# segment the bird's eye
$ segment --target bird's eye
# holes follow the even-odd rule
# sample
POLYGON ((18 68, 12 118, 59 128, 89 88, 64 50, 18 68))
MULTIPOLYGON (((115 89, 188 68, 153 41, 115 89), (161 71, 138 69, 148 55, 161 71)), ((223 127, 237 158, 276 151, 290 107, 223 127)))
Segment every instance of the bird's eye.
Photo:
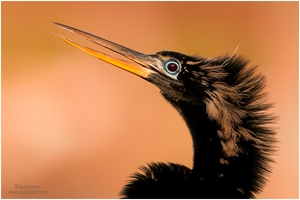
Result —
POLYGON ((178 62, 174 61, 170 61, 165 64, 165 69, 166 69, 168 73, 173 75, 177 73, 180 69, 180 64, 178 62))

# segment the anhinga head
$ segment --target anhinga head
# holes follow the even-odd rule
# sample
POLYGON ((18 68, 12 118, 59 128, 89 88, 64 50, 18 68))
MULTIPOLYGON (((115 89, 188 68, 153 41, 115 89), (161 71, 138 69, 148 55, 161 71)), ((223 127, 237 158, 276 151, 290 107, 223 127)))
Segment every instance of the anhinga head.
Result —
POLYGON ((146 55, 94 35, 66 25, 55 23, 57 25, 88 40, 125 57, 126 61, 100 52, 66 38, 58 34, 54 34, 71 45, 95 57, 139 76, 157 86, 166 100, 174 106, 184 118, 192 134, 194 145, 194 170, 199 169, 199 177, 204 180, 211 176, 221 180, 229 180, 228 185, 232 184, 249 197, 253 197, 252 192, 258 192, 265 181, 264 174, 269 171, 270 156, 274 149, 274 131, 270 126, 275 118, 266 112, 272 105, 265 102, 265 94, 263 90, 265 86, 265 76, 256 72, 256 67, 246 68, 248 61, 239 56, 225 56, 214 58, 206 58, 199 56, 190 56, 170 51, 161 51, 155 54, 146 55), (206 172, 201 174, 201 169, 206 172))
MULTIPOLYGON (((204 66, 204 65, 212 61, 203 58, 188 56, 180 53, 169 51, 162 51, 155 54, 147 55, 141 53, 120 45, 99 37, 72 27, 58 23, 55 24, 69 31, 77 34, 92 42, 93 42, 106 48, 127 58, 127 60, 118 59, 100 52, 66 38, 66 37, 53 33, 54 34, 63 40, 77 48, 93 56, 118 67, 137 75, 157 86, 165 97, 170 98, 176 101, 192 101, 196 104, 200 103, 199 99, 195 99, 195 94, 189 94, 190 87, 197 91, 203 91, 209 84, 207 79, 200 80, 199 77, 210 76, 216 76, 210 79, 221 78, 217 76, 224 76, 223 72, 219 72, 222 74, 206 74, 205 69, 201 72, 196 72, 199 70, 194 67, 195 64, 204 66), (203 84, 199 84, 199 80, 203 82, 203 84)), ((202 97, 203 92, 196 96, 202 97)))

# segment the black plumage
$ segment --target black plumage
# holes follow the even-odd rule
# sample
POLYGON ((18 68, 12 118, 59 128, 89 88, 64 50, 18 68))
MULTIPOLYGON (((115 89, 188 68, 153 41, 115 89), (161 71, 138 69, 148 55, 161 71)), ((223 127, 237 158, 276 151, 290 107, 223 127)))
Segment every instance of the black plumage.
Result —
MULTIPOLYGON (((264 92, 265 82, 265 76, 256 72, 256 67, 247 67, 248 60, 239 56, 227 56, 209 59, 201 57, 192 57, 173 52, 159 52, 158 54, 175 58, 181 61, 182 70, 178 77, 180 84, 175 83, 169 88, 165 88, 165 84, 160 88, 162 94, 180 113, 189 128, 193 140, 194 150, 194 160, 193 169, 188 169, 178 165, 179 172, 173 174, 184 176, 189 175, 191 182, 182 182, 188 185, 195 185, 199 187, 193 187, 186 193, 180 193, 180 183, 176 191, 177 197, 182 198, 250 198, 260 191, 265 183, 265 174, 269 172, 269 164, 272 160, 270 156, 274 151, 274 131, 271 125, 275 118, 266 112, 272 105, 265 102, 267 96, 264 92)), ((153 182, 155 175, 163 179, 173 180, 168 176, 164 177, 164 172, 174 171, 174 164, 168 165, 159 164, 163 170, 156 170, 157 165, 151 164, 147 170, 143 168, 144 175, 136 174, 133 179, 124 189, 122 193, 125 197, 140 198, 145 197, 141 191, 139 197, 135 191, 136 185, 148 181, 152 184, 145 187, 145 192, 152 187, 155 192, 157 186, 153 182), (149 177, 151 170, 154 175, 149 177)), ((174 198, 172 189, 177 182, 174 180, 173 184, 167 184, 171 189, 161 191, 160 196, 148 196, 152 198, 174 198)))
POLYGON ((267 95, 265 91, 266 83, 266 76, 256 71, 257 67, 248 66, 248 60, 241 56, 222 56, 214 58, 207 58, 199 56, 190 56, 170 51, 162 51, 152 55, 145 55, 104 39, 68 26, 57 23, 56 24, 89 40, 124 56, 134 62, 130 63, 111 57, 58 35, 57 36, 69 43, 93 56, 115 65, 139 76, 155 85, 159 88, 162 95, 181 115, 189 128, 193 143, 194 156, 192 169, 182 165, 173 163, 153 163, 140 167, 141 171, 132 175, 130 180, 120 193, 123 198, 254 198, 256 193, 260 192, 266 181, 266 176, 270 171, 270 165, 273 161, 271 157, 274 152, 276 140, 273 125, 276 118, 268 112, 273 104, 266 103, 267 95))

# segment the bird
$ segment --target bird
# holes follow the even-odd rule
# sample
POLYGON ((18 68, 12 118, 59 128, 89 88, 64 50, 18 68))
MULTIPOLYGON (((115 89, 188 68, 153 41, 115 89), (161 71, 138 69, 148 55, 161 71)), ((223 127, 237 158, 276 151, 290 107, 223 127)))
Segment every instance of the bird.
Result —
POLYGON ((192 139, 193 149, 193 164, 192 168, 176 163, 151 162, 140 167, 138 172, 133 173, 127 183, 120 192, 121 198, 255 198, 262 190, 267 181, 267 177, 271 172, 271 165, 274 161, 273 156, 276 149, 276 116, 269 111, 275 104, 267 102, 268 95, 266 91, 266 74, 257 71, 258 66, 249 66, 249 60, 244 56, 234 54, 215 57, 193 56, 173 51, 160 51, 154 54, 144 54, 84 31, 56 22, 52 22, 57 26, 86 39, 124 57, 125 59, 117 58, 74 41, 56 33, 50 32, 64 41, 90 55, 115 66, 138 76, 159 88, 162 97, 178 111, 189 130, 192 139))

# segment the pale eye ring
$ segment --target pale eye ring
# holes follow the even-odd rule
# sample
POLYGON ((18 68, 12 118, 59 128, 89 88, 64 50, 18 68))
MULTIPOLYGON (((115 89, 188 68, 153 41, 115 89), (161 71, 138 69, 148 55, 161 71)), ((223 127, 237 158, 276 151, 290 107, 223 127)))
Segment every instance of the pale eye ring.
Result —
POLYGON ((174 61, 169 61, 165 63, 165 68, 168 73, 172 75, 174 75, 179 72, 180 68, 180 64, 178 62, 174 61))

